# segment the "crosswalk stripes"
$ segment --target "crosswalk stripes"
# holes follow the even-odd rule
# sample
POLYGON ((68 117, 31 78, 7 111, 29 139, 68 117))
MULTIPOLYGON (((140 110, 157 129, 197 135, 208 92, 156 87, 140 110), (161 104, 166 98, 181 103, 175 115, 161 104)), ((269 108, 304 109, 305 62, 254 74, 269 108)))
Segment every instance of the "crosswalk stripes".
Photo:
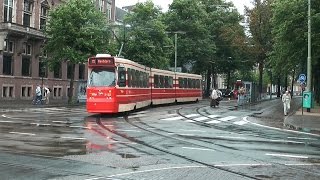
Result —
POLYGON ((173 117, 172 117, 161 119, 160 120, 166 121, 170 121, 183 120, 186 122, 200 122, 208 124, 217 124, 229 122, 236 125, 244 125, 248 123, 247 121, 239 120, 235 120, 240 117, 234 116, 227 116, 223 117, 222 115, 212 114, 213 115, 204 116, 200 114, 190 114, 182 116, 178 116, 178 114, 177 114, 173 117))
POLYGON ((217 120, 213 120, 205 123, 210 124, 217 124, 222 122, 217 120))
POLYGON ((48 107, 46 108, 35 108, 29 109, 29 112, 43 113, 48 114, 58 114, 62 115, 60 114, 70 113, 75 114, 86 113, 86 110, 85 109, 81 109, 77 108, 77 109, 72 108, 71 110, 71 108, 59 107, 48 107))
POLYGON ((233 123, 233 124, 242 125, 249 123, 246 121, 241 120, 243 121, 238 121, 233 123))
POLYGON ((228 116, 226 117, 217 119, 220 121, 228 121, 236 118, 238 117, 232 116, 228 116))

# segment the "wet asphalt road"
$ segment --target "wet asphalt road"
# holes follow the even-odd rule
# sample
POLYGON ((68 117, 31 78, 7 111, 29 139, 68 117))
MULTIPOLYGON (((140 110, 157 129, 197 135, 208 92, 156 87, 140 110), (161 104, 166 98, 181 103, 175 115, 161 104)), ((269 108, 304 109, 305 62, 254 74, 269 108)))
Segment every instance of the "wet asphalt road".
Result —
POLYGON ((235 108, 235 102, 222 102, 220 108, 210 108, 205 100, 196 104, 183 104, 150 108, 126 114, 104 116, 87 114, 84 107, 68 108, 64 107, 50 108, 35 108, 8 110, 2 110, 0 118, 0 167, 1 179, 145 179, 307 179, 320 179, 319 169, 320 165, 319 158, 320 136, 299 132, 292 132, 281 128, 283 120, 281 100, 277 99, 253 105, 235 108))

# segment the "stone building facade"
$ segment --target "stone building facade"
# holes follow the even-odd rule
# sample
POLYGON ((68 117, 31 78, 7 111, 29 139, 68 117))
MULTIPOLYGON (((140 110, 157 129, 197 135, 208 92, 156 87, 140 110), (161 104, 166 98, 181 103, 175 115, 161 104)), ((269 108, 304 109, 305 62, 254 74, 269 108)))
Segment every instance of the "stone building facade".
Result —
MULTIPOLYGON (((0 100, 30 100, 34 99, 35 89, 37 85, 49 87, 52 90, 50 99, 67 99, 67 94, 69 86, 70 78, 72 72, 68 71, 71 67, 65 61, 50 71, 42 61, 47 55, 41 50, 45 41, 45 37, 41 30, 45 27, 48 19, 48 12, 63 1, 61 0, 0 0, 0 88, 0 100)), ((115 18, 115 0, 96 0, 96 7, 106 15, 110 22, 114 22, 115 18)), ((78 85, 86 82, 87 76, 87 71, 86 64, 77 64, 75 70, 75 82, 74 95, 78 95, 78 85)))

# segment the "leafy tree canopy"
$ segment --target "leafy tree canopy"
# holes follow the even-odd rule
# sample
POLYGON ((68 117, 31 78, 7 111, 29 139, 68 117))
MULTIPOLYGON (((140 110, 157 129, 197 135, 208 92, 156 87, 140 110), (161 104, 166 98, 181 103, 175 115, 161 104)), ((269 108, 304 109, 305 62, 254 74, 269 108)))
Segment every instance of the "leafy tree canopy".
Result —
POLYGON ((128 32, 129 40, 124 40, 126 41, 125 48, 125 54, 126 58, 133 60, 150 67, 156 68, 167 69, 169 65, 169 58, 171 54, 173 49, 173 45, 166 32, 166 28, 165 24, 161 21, 162 15, 160 8, 155 6, 150 0, 144 3, 137 3, 134 8, 132 13, 130 13, 126 18, 124 22, 130 26, 128 32))
POLYGON ((103 51, 106 47, 110 34, 107 30, 107 21, 103 14, 97 10, 91 0, 69 0, 66 2, 61 4, 51 11, 50 10, 48 24, 46 28, 45 33, 48 39, 47 40, 45 48, 50 55, 50 61, 47 62, 51 65, 55 63, 67 60, 74 64, 78 63, 82 63, 86 61, 88 57, 103 51))

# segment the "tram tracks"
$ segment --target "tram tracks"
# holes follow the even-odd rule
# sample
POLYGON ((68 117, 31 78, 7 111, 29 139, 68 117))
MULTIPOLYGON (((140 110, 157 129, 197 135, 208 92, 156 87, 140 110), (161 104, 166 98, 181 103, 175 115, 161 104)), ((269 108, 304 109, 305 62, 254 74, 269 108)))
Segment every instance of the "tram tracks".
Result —
MULTIPOLYGON (((128 140, 139 144, 152 149, 157 150, 166 154, 170 155, 186 160, 190 162, 199 164, 207 167, 213 169, 220 170, 226 172, 244 177, 251 179, 260 179, 255 177, 247 175, 243 173, 234 171, 227 168, 215 166, 215 165, 198 160, 194 159, 195 158, 188 157, 178 153, 173 152, 157 146, 148 143, 140 139, 128 135, 118 131, 105 126, 103 124, 101 121, 97 120, 97 124, 98 124, 103 128, 108 131, 128 140)), ((136 127, 143 130, 148 133, 166 138, 169 138, 173 140, 178 141, 192 145, 196 145, 199 147, 204 147, 198 144, 192 143, 191 143, 185 140, 181 139, 155 132, 149 129, 143 128, 134 124, 130 122, 128 118, 126 116, 125 121, 127 122, 135 127, 136 127)))
MULTIPOLYGON (((139 122, 137 123, 144 125, 142 126, 146 126, 146 128, 141 126, 136 123, 134 123, 127 118, 124 120, 131 125, 142 130, 146 132, 148 132, 154 135, 160 136, 174 140, 181 141, 198 147, 207 149, 211 149, 215 151, 220 151, 216 148, 214 148, 202 145, 192 142, 190 142, 190 139, 200 142, 206 143, 212 145, 218 146, 231 150, 239 150, 232 147, 223 145, 215 142, 212 142, 212 140, 223 140, 223 138, 212 138, 196 137, 196 138, 188 136, 180 135, 173 132, 167 131, 169 130, 160 129, 156 127, 148 125, 147 123, 143 122, 138 118, 134 118, 134 122, 139 122), (179 136, 179 138, 173 137, 169 135, 166 135, 169 133, 174 133, 174 134, 179 136), (154 130, 149 130, 152 129, 154 130), (167 134, 162 134, 165 133, 167 134)), ((304 170, 304 169, 292 166, 286 166, 286 164, 273 162, 269 162, 260 158, 254 158, 233 152, 227 152, 229 153, 246 158, 247 158, 259 164, 266 164, 266 163, 278 166, 285 166, 295 171, 300 171, 298 172, 309 174, 311 173, 315 175, 320 175, 319 173, 312 171, 304 170)), ((203 162, 184 156, 182 156, 179 154, 174 153, 168 150, 153 146, 153 145, 148 144, 141 140, 130 137, 134 141, 145 146, 176 156, 208 167, 213 168, 218 168, 214 166, 214 165, 203 162)), ((247 175, 227 169, 222 168, 219 170, 225 170, 231 173, 254 179, 259 179, 259 178, 247 175)), ((208 127, 211 127, 204 123, 199 123, 203 126, 208 127)), ((199 107, 201 108, 197 108, 197 112, 201 111, 199 109, 203 108, 204 107, 199 107)), ((183 116, 187 119, 192 120, 192 118, 187 118, 189 117, 183 116)), ((181 109, 178 109, 178 115, 180 110, 181 109)), ((124 134, 118 134, 121 136, 124 134)), ((125 137, 127 136, 126 134, 125 137)))

